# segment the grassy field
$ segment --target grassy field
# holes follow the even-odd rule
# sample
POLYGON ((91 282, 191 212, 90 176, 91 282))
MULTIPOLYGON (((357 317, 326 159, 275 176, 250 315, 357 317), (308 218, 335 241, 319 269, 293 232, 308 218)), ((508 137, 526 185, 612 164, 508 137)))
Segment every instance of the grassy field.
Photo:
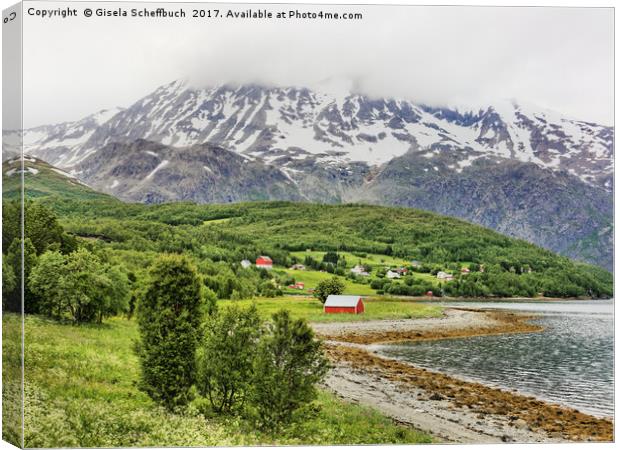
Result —
MULTIPOLYGON (((352 314, 324 314, 322 304, 316 299, 308 297, 280 297, 267 299, 257 299, 256 303, 258 310, 262 317, 267 318, 280 309, 287 309, 295 318, 303 318, 311 322, 332 322, 355 321, 433 317, 439 317, 442 313, 442 307, 424 303, 417 303, 405 300, 378 298, 365 300, 365 313, 356 315, 352 314)), ((219 305, 225 307, 233 304, 248 306, 254 302, 253 300, 241 300, 220 301, 219 305)))
MULTIPOLYGON (((366 257, 360 257, 352 254, 351 252, 339 251, 338 254, 345 258, 348 267, 350 268, 358 264, 366 264, 371 265, 374 267, 382 266, 397 267, 410 265, 410 262, 401 258, 395 258, 390 256, 374 254, 366 254, 366 257)), ((318 261, 322 261, 325 252, 315 251, 300 251, 298 252, 291 252, 291 255, 300 258, 302 262, 305 257, 309 256, 318 261)))
POLYGON ((21 352, 21 322, 17 316, 3 313, 2 322, 2 433, 3 440, 7 441, 18 447, 22 445, 21 428, 22 422, 21 379, 22 375, 21 352))
POLYGON ((231 219, 229 218, 225 218, 221 219, 217 219, 207 220, 202 223, 205 225, 219 225, 224 224, 230 222, 231 219))
MULTIPOLYGON (((283 269, 283 271, 295 278, 296 282, 303 282, 305 285, 303 291, 285 288, 286 293, 307 293, 307 289, 315 289, 319 282, 334 277, 331 273, 309 270, 299 270, 283 269)), ((355 283, 343 277, 338 277, 345 285, 344 294, 359 295, 375 295, 376 291, 366 284, 361 284, 355 283)))
MULTIPOLYGON (((361 444, 430 442, 429 436, 396 424, 371 409, 343 402, 327 392, 322 392, 311 415, 303 420, 289 426, 277 436, 257 432, 249 423, 237 417, 205 418, 192 406, 184 414, 173 414, 160 409, 143 393, 136 388, 139 372, 138 362, 132 351, 133 341, 137 336, 136 323, 119 317, 98 326, 76 326, 57 323, 31 315, 26 319, 25 441, 26 447, 211 446, 297 444, 361 444)), ((3 351, 11 353, 11 347, 19 343, 19 327, 9 326, 4 329, 3 351)), ((19 316, 5 315, 5 324, 19 323, 19 316)))

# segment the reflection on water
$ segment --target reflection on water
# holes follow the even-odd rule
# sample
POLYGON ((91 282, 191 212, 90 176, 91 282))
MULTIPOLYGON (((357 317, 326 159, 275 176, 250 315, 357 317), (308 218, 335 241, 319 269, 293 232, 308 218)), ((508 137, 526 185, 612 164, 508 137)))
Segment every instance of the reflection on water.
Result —
POLYGON ((489 336, 384 346, 380 350, 384 355, 399 358, 423 367, 517 391, 562 404, 599 416, 613 416, 613 301, 538 302, 448 303, 444 305, 535 312, 539 317, 534 321, 546 327, 544 332, 535 333, 489 336))

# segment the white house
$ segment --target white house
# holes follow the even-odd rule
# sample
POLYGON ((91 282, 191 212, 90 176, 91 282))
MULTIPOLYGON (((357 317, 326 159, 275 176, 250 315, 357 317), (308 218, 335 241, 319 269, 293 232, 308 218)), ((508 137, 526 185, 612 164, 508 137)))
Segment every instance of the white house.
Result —
POLYGON ((246 269, 252 266, 252 264, 249 260, 245 259, 240 262, 242 268, 246 269))
POLYGON ((356 266, 349 270, 353 273, 360 276, 369 276, 370 274, 366 271, 364 267, 360 265, 356 265, 356 266))
POLYGON ((450 281, 454 279, 453 275, 447 273, 442 271, 439 271, 437 274, 437 279, 446 281, 450 281))
POLYGON ((398 272, 390 270, 389 269, 386 273, 386 277, 389 279, 397 279, 401 278, 401 276, 398 272))

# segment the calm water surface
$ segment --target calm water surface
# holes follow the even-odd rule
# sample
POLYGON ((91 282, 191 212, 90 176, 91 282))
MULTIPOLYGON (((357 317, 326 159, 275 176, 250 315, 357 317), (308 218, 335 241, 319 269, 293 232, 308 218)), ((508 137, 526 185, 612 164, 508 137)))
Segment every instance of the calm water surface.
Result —
POLYGON ((613 300, 597 301, 529 302, 482 302, 442 303, 446 306, 461 306, 488 309, 502 309, 535 313, 538 317, 535 322, 545 326, 545 331, 538 333, 504 335, 380 346, 380 352, 387 356, 394 357, 414 363, 418 366, 495 386, 514 390, 546 400, 566 405, 597 416, 613 416, 613 347, 614 343, 613 314, 613 300))

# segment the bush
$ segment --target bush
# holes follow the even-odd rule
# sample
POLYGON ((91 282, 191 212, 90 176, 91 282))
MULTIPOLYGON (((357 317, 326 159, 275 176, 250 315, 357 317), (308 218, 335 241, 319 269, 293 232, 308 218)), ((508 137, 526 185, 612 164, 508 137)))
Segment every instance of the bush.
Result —
POLYGON ((323 255, 323 257, 322 261, 326 263, 338 264, 339 260, 339 256, 337 252, 329 251, 323 255))
MULTIPOLYGON (((63 229, 58 223, 58 221, 53 211, 40 203, 26 200, 23 205, 24 223, 24 237, 30 239, 38 255, 42 254, 51 244, 57 244, 58 249, 62 248, 64 242, 69 243, 70 239, 69 236, 63 236, 63 229)), ((15 238, 20 240, 21 234, 21 204, 16 201, 11 201, 3 205, 3 249, 8 248, 15 238)))
POLYGON ((379 290, 383 290, 385 286, 390 284, 392 282, 388 279, 382 278, 375 278, 370 282, 370 286, 372 289, 379 290))
POLYGON ((199 393, 207 398, 215 412, 231 412, 236 405, 243 406, 249 388, 258 339, 260 334, 260 320, 256 307, 241 309, 234 305, 224 311, 211 315, 206 322, 203 342, 198 352, 198 366, 197 385, 199 393))
POLYGON ((200 327, 202 322, 203 298, 202 283, 194 267, 185 257, 177 255, 165 255, 157 258, 150 270, 148 280, 139 298, 137 313, 140 339, 135 348, 140 360, 141 372, 140 388, 146 392, 149 396, 169 409, 186 404, 190 399, 190 389, 195 382, 196 372, 196 352, 200 327))
POLYGON ((39 312, 53 318, 61 318, 69 306, 67 301, 66 282, 67 273, 66 266, 66 258, 60 252, 45 252, 41 256, 37 265, 32 272, 28 281, 31 290, 37 294, 41 299, 38 306, 39 312))
POLYGON ((335 276, 330 279, 324 280, 319 282, 314 292, 314 296, 318 298, 324 304, 329 295, 340 295, 345 290, 345 284, 337 277, 335 276))
POLYGON ((288 311, 282 310, 274 315, 259 343, 254 368, 254 375, 252 381, 251 407, 259 427, 276 431, 282 424, 289 423, 296 412, 316 398, 317 393, 315 385, 323 379, 328 369, 328 364, 322 352, 320 343, 315 338, 312 330, 304 320, 292 320, 288 311))
POLYGON ((13 292, 17 287, 18 281, 16 277, 13 269, 11 265, 7 262, 6 258, 2 258, 2 282, 3 302, 3 308, 6 308, 5 302, 5 298, 13 292))
POLYGON ((95 322, 102 322, 103 318, 127 311, 130 294, 128 277, 121 267, 103 263, 98 256, 83 248, 66 256, 57 251, 47 251, 39 257, 38 262, 29 275, 27 284, 31 297, 26 310, 57 318, 70 318, 74 323, 95 322))

